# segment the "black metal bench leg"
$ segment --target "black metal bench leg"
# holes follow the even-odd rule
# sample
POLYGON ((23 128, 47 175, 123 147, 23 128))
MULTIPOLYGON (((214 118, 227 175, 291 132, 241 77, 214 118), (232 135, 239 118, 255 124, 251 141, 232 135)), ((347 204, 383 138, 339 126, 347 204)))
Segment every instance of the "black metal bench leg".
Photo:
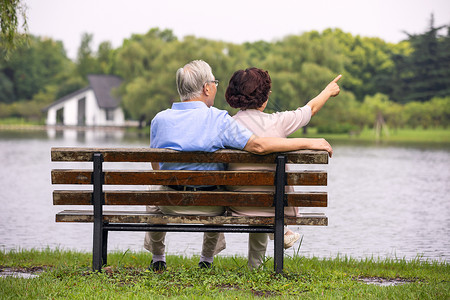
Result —
POLYGON ((94 222, 93 244, 93 271, 101 271, 103 263, 102 261, 103 249, 103 230, 101 222, 94 222), (101 224, 96 224, 99 223, 101 224))
POLYGON ((283 247, 284 237, 283 223, 279 224, 275 224, 274 248, 274 271, 277 273, 283 273, 283 265, 284 251, 283 247))
POLYGON ((93 240, 93 271, 101 271, 104 262, 103 259, 103 253, 106 246, 104 248, 104 243, 107 238, 107 232, 106 235, 103 226, 103 215, 102 211, 103 199, 103 192, 102 188, 103 184, 103 173, 102 169, 103 157, 100 153, 94 153, 93 158, 93 195, 94 217, 93 240))
POLYGON ((108 236, 108 232, 107 230, 103 230, 102 241, 102 265, 107 265, 107 248, 108 236))
POLYGON ((284 237, 284 218, 285 178, 285 168, 286 158, 283 156, 277 156, 276 181, 276 189, 274 203, 275 201, 275 216, 274 251, 274 271, 277 273, 283 273, 283 263, 284 251, 283 247, 284 237))

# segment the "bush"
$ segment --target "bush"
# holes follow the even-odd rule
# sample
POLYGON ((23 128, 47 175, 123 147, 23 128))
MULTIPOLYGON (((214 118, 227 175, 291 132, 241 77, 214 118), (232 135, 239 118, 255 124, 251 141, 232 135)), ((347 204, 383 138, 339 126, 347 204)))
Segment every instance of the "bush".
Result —
POLYGON ((341 133, 349 133, 353 131, 357 131, 359 130, 358 126, 348 123, 327 123, 329 124, 324 124, 317 126, 317 133, 321 134, 326 133, 340 134, 341 133))

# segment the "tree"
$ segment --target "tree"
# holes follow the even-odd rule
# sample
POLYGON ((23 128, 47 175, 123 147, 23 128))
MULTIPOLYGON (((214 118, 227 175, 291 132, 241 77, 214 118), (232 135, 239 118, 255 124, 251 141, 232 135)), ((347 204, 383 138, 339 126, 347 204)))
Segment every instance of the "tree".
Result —
POLYGON ((114 74, 115 69, 114 60, 115 51, 114 51, 110 42, 109 41, 105 41, 105 42, 100 43, 97 53, 96 58, 97 56, 97 62, 100 74, 114 74))
POLYGON ((14 101, 16 97, 15 98, 14 91, 14 85, 10 78, 7 77, 4 73, 0 73, 0 103, 10 103, 14 101))
POLYGON ((430 24, 428 30, 421 34, 408 34, 410 44, 414 51, 408 56, 395 58, 398 70, 397 73, 397 81, 403 81, 402 89, 401 102, 418 101, 427 101, 434 97, 444 97, 450 95, 450 26, 444 26, 434 27, 434 16, 431 14, 430 24), (448 29, 446 35, 440 35, 439 32, 444 29, 448 29))
POLYGON ((129 39, 124 41, 122 47, 118 49, 115 58, 115 65, 117 68, 117 74, 123 78, 124 82, 119 92, 122 98, 122 105, 128 118, 137 119, 143 119, 150 120, 157 112, 170 106, 171 101, 175 99, 176 95, 175 85, 173 84, 176 67, 173 67, 179 58, 176 52, 176 47, 177 39, 171 35, 171 31, 166 30, 162 31, 157 28, 153 28, 144 35, 134 35, 129 39))
POLYGON ((342 54, 335 38, 331 36, 323 37, 317 32, 313 31, 299 36, 292 35, 286 37, 280 41, 275 43, 266 57, 257 67, 264 68, 268 70, 272 79, 272 94, 267 108, 272 108, 277 111, 282 110, 294 109, 305 104, 320 92, 335 76, 343 71, 343 62, 345 59, 342 54))
POLYGON ((403 55, 408 49, 405 44, 400 46, 388 43, 378 38, 373 38, 354 36, 339 29, 327 29, 322 33, 322 37, 334 37, 339 45, 339 50, 345 58, 343 61, 344 67, 342 86, 345 89, 354 93, 358 101, 362 101, 366 95, 373 95, 377 93, 382 93, 389 94, 391 90, 391 81, 395 66, 392 60, 392 55, 398 53, 403 55))
POLYGON ((244 47, 228 43, 187 36, 181 41, 172 36, 170 31, 153 28, 143 35, 133 35, 130 39, 126 40, 121 48, 117 50, 115 61, 118 75, 125 79, 121 89, 122 103, 128 117, 135 119, 142 119, 144 114, 147 121, 151 120, 156 113, 171 106, 173 101, 177 101, 179 97, 176 89, 175 76, 177 69, 192 60, 199 59, 205 60, 210 64, 217 79, 221 81, 215 101, 215 106, 221 108, 229 107, 226 103, 224 97, 227 82, 234 71, 245 66, 245 51, 241 51, 244 47))
POLYGON ((29 45, 19 45, 9 58, 0 57, 0 89, 7 93, 0 93, 0 102, 9 103, 21 100, 31 100, 34 94, 39 93, 47 84, 60 84, 62 81, 61 75, 69 66, 71 62, 67 57, 62 43, 51 39, 29 36, 29 45))
POLYGON ((91 43, 93 39, 93 34, 83 33, 81 39, 81 43, 78 49, 76 62, 77 64, 77 71, 79 75, 84 79, 86 79, 88 74, 94 74, 99 72, 98 62, 94 55, 93 51, 91 47, 91 43))
POLYGON ((356 100, 352 92, 341 91, 338 97, 330 99, 323 107, 318 114, 311 119, 310 125, 317 128, 318 133, 339 133, 358 134, 368 123, 368 118, 365 112, 362 108, 362 103, 356 100))
POLYGON ((27 41, 27 36, 26 34, 28 30, 26 12, 26 5, 21 2, 21 0, 0 0, 0 23, 1 27, 0 38, 0 44, 3 50, 4 57, 8 58, 12 50, 15 50, 18 45, 23 44, 24 41, 27 41), (23 35, 18 33, 20 20, 20 15, 22 18, 22 28, 25 34, 23 35))
POLYGON ((249 66, 256 66, 260 64, 266 59, 268 55, 272 52, 273 44, 265 41, 258 41, 251 43, 247 42, 243 44, 245 50, 248 54, 249 58, 248 59, 249 66))

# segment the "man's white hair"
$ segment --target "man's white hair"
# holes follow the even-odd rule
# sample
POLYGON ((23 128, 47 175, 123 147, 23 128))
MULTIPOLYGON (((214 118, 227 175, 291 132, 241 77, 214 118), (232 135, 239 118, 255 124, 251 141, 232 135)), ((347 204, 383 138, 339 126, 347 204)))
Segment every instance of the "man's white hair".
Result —
POLYGON ((181 101, 191 100, 200 96, 202 92, 203 87, 206 82, 214 80, 214 76, 211 68, 208 63, 201 60, 195 60, 178 69, 176 73, 176 78, 177 90, 180 96, 181 101))

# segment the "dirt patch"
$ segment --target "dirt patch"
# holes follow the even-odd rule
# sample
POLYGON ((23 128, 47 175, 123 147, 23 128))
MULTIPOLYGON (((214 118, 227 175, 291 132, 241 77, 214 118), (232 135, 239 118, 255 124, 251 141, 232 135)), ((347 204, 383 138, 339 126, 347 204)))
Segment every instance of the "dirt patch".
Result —
POLYGON ((371 284, 381 286, 395 286, 415 282, 415 280, 400 278, 401 277, 393 278, 373 277, 365 277, 359 276, 356 280, 367 284, 371 284))
POLYGON ((37 276, 44 271, 45 267, 39 266, 41 267, 8 267, 0 266, 0 278, 3 277, 9 277, 26 278, 26 279, 39 277, 37 276))

